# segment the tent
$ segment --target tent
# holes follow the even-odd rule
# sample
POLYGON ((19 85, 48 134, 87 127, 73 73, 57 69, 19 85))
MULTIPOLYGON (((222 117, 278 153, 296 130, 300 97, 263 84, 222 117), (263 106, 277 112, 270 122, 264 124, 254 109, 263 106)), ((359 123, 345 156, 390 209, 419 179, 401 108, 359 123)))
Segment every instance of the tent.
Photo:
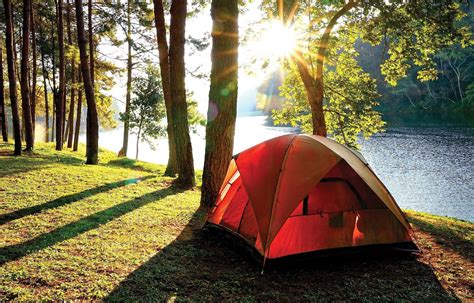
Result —
POLYGON ((231 161, 217 200, 207 219, 206 226, 223 229, 243 239, 266 260, 312 252, 331 251, 346 248, 381 246, 418 250, 411 238, 411 228, 403 213, 387 189, 377 177, 360 154, 332 140, 319 136, 290 134, 268 140, 235 155, 231 161))

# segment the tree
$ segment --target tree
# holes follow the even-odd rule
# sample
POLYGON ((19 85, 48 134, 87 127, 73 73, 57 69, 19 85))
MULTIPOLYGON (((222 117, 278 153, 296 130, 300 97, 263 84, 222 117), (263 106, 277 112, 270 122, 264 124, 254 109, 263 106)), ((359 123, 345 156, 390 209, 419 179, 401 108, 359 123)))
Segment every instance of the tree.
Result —
POLYGON ((87 157, 86 164, 98 164, 98 144, 99 130, 97 110, 95 99, 93 83, 91 77, 91 72, 89 68, 89 63, 86 51, 86 46, 87 42, 84 27, 84 16, 82 4, 82 0, 75 0, 77 29, 78 43, 80 54, 80 61, 84 88, 87 104, 87 126, 86 141, 87 157))
POLYGON ((76 58, 75 54, 73 51, 74 47, 73 45, 71 23, 71 3, 67 0, 67 9, 66 13, 67 19, 67 29, 69 53, 70 58, 71 62, 70 67, 70 103, 68 119, 67 118, 68 123, 67 127, 68 131, 67 142, 67 147, 70 148, 73 146, 74 124, 74 113, 75 91, 76 93, 75 84, 75 78, 76 74, 75 70, 76 66, 75 58, 76 58))
POLYGON ((131 100, 129 114, 125 113, 121 114, 121 120, 129 123, 131 131, 137 134, 136 149, 136 159, 138 159, 139 147, 139 141, 146 142, 152 146, 154 146, 153 141, 165 135, 165 128, 163 127, 162 122, 166 115, 162 92, 159 88, 161 87, 159 72, 160 71, 150 65, 147 69, 145 77, 140 77, 134 80, 134 87, 135 97, 131 100))
POLYGON ((30 20, 31 22, 30 11, 31 7, 30 2, 32 0, 23 0, 23 16, 22 39, 22 47, 21 70, 21 80, 20 84, 21 88, 22 106, 23 118, 25 130, 26 151, 31 151, 34 145, 33 128, 31 114, 30 93, 28 72, 30 29, 30 20))
MULTIPOLYGON (((95 72, 94 53, 94 43, 93 26, 92 17, 93 13, 92 8, 92 0, 88 0, 88 31, 89 53, 90 77, 92 82, 93 88, 95 85, 95 72)), ((76 14, 76 19, 77 17, 77 12, 76 14)))
POLYGON ((6 43, 7 63, 9 83, 10 102, 12 110, 13 133, 15 142, 14 155, 21 155, 22 144, 21 141, 21 135, 20 120, 18 108, 17 90, 16 73, 15 68, 14 45, 13 31, 12 8, 10 0, 3 0, 6 29, 6 43))
POLYGON ((57 28, 58 38, 59 60, 59 86, 55 101, 56 109, 56 150, 62 150, 63 146, 64 131, 65 117, 65 84, 66 86, 65 70, 64 40, 63 3, 63 0, 57 0, 57 28))
MULTIPOLYGON (((279 2, 280 15, 287 26, 301 26, 307 29, 300 47, 296 50, 291 59, 293 65, 288 66, 297 70, 304 88, 309 107, 314 134, 325 136, 328 132, 327 119, 337 119, 338 114, 329 114, 328 98, 339 92, 327 90, 324 74, 328 71, 328 56, 336 57, 342 51, 355 57, 357 53, 353 51, 353 45, 358 38, 373 44, 386 43, 389 57, 382 63, 382 71, 387 82, 393 85, 404 76, 412 63, 420 67, 419 78, 425 80, 436 78, 433 62, 433 55, 437 49, 469 38, 465 27, 456 27, 456 21, 462 18, 463 13, 459 5, 454 1, 433 4, 429 1, 384 1, 374 0, 366 1, 350 0, 346 2, 332 1, 310 1, 302 2, 291 0, 279 2), (339 53, 333 53, 336 46, 339 53), (332 33, 337 28, 337 34, 332 33)), ((345 96, 346 102, 351 102, 352 96, 345 96)), ((273 2, 267 2, 273 8, 273 2)))
POLYGON ((157 36, 159 59, 163 91, 166 109, 167 125, 167 130, 169 153, 167 166, 165 171, 165 175, 170 176, 174 176, 178 171, 177 167, 176 148, 174 130, 173 124, 174 124, 172 113, 172 100, 170 80, 169 52, 167 38, 163 4, 161 0, 153 0, 154 6, 154 11, 155 25, 157 36))
MULTIPOLYGON (((125 105, 125 115, 129 115, 131 101, 132 79, 133 70, 141 61, 145 61, 144 55, 150 51, 146 46, 149 42, 153 41, 153 37, 148 37, 147 34, 151 26, 152 20, 150 16, 151 11, 146 2, 141 2, 127 1, 126 6, 119 3, 115 6, 116 18, 118 27, 123 29, 123 31, 126 37, 124 42, 127 44, 127 68, 126 96, 125 105), (134 36, 138 36, 141 43, 139 44, 134 42, 134 36)), ((118 156, 126 156, 128 148, 129 128, 129 121, 124 119, 123 144, 118 156)), ((118 45, 122 43, 122 41, 118 41, 118 45)))
MULTIPOLYGON (((131 98, 132 76, 132 37, 131 14, 131 1, 127 1, 127 33, 126 31, 127 48, 128 52, 127 57, 127 72, 126 95, 126 102, 125 115, 130 115, 131 105, 131 98)), ((130 119, 123 119, 124 125, 123 143, 122 148, 119 152, 119 155, 123 156, 127 156, 128 144, 130 121, 130 119)), ((138 138, 137 140, 137 158, 138 156, 138 138)))
POLYGON ((31 107, 31 113, 33 133, 33 140, 34 140, 36 124, 36 104, 37 82, 37 53, 36 28, 35 13, 33 5, 33 1, 30 1, 30 16, 31 30, 32 52, 32 62, 31 85, 31 95, 30 99, 31 107))
MULTIPOLYGON (((80 131, 81 124, 82 110, 82 105, 83 93, 82 95, 83 90, 81 86, 78 90, 77 110, 76 119, 76 123, 74 136, 73 151, 77 151, 78 150, 78 146, 80 131)), ((82 82, 80 80, 81 78, 79 72, 78 74, 78 82, 82 82)))
POLYGON ((1 125, 0 125, 2 132, 2 136, 3 142, 8 142, 8 128, 6 111, 5 100, 4 92, 3 61, 3 49, 1 45, 0 46, 0 121, 1 125))
POLYGON ((183 188, 192 188, 195 184, 195 176, 191 140, 190 140, 186 98, 185 79, 185 65, 184 61, 185 49, 185 29, 187 10, 187 0, 173 0, 171 5, 170 40, 169 60, 170 68, 170 81, 173 85, 171 86, 172 106, 173 128, 175 140, 178 174, 177 185, 183 188))
POLYGON ((206 146, 201 201, 201 205, 212 206, 217 198, 219 190, 225 176, 233 152, 233 148, 237 107, 238 69, 238 46, 239 42, 238 29, 238 0, 213 0, 211 6, 211 14, 213 21, 211 61, 212 59, 211 79, 206 131, 206 146))
POLYGON ((155 25, 157 30, 157 36, 164 97, 167 110, 168 130, 168 134, 170 150, 170 157, 167 170, 171 168, 173 157, 176 157, 176 165, 178 176, 175 184, 186 189, 195 185, 195 179, 191 141, 190 139, 186 97, 184 56, 185 52, 185 30, 187 10, 187 0, 172 0, 170 11, 171 17, 170 28, 169 51, 167 48, 163 4, 161 0, 154 0, 155 25))

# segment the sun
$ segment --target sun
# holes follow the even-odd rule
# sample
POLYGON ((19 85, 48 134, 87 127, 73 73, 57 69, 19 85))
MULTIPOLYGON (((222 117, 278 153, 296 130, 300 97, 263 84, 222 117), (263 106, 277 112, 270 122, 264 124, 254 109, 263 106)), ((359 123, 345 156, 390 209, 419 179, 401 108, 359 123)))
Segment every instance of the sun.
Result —
POLYGON ((269 22, 263 27, 257 40, 255 52, 256 51, 262 59, 274 60, 292 55, 297 46, 297 33, 290 27, 277 20, 269 22))

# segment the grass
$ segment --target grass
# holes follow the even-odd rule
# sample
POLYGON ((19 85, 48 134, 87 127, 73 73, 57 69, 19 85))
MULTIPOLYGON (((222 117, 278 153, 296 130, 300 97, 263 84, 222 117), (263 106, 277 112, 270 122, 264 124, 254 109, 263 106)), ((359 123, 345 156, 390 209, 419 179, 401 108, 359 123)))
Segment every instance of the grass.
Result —
POLYGON ((315 261, 309 264, 270 270, 261 275, 259 265, 250 260, 244 252, 229 247, 228 243, 214 234, 200 231, 206 214, 199 208, 199 190, 179 191, 171 186, 172 179, 163 176, 164 167, 127 159, 118 159, 110 152, 102 151, 100 166, 84 166, 83 147, 77 154, 68 151, 56 152, 51 144, 38 144, 34 153, 19 157, 6 156, 12 149, 11 145, 0 145, 0 300, 35 301, 70 300, 75 299, 117 301, 273 301, 443 301, 473 300, 473 223, 412 212, 407 213, 415 227, 417 242, 424 252, 420 257, 394 256, 364 256, 315 261))

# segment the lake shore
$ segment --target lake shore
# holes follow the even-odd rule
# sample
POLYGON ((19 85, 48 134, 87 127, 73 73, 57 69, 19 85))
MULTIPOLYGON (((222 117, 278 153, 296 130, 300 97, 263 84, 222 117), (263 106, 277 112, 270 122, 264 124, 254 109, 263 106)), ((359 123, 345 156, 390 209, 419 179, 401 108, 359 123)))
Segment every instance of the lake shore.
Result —
POLYGON ((359 300, 380 301, 468 301, 473 299, 472 287, 474 283, 472 263, 474 248, 474 223, 409 211, 407 215, 415 231, 415 241, 424 253, 418 256, 386 256, 349 258, 345 260, 315 262, 309 266, 270 270, 261 275, 259 265, 250 260, 245 253, 237 251, 213 235, 199 232, 206 213, 199 209, 199 189, 180 192, 170 186, 172 179, 163 177, 164 166, 116 157, 114 153, 102 151, 100 166, 84 166, 84 146, 79 153, 54 151, 54 144, 38 144, 34 153, 20 158, 5 155, 12 152, 12 145, 0 144, 0 235, 0 301, 67 300, 97 300, 120 301, 152 300, 209 301, 224 300, 291 301, 295 298, 310 301, 359 300))
MULTIPOLYGON (((432 126, 430 127, 389 127, 386 132, 378 134, 367 140, 361 140, 361 151, 374 171, 387 187, 401 207, 443 216, 453 217, 474 222, 474 205, 471 200, 474 195, 474 188, 472 182, 474 167, 474 128, 454 126, 432 126)), ((236 127, 234 153, 240 152, 254 145, 269 139, 297 131, 290 127, 275 127, 269 124, 266 116, 258 115, 238 117, 236 127)), ((167 164, 168 150, 167 140, 164 138, 157 141, 157 150, 152 150, 147 143, 140 143, 140 149, 139 160, 160 164, 167 164)), ((101 147, 115 152, 119 151, 122 145, 123 128, 101 132, 100 136, 101 147)), ((194 162, 196 169, 202 169, 204 161, 205 139, 204 129, 198 129, 197 133, 191 135, 193 147, 194 162)), ((135 153, 135 135, 130 135, 129 157, 133 157, 135 153)))

